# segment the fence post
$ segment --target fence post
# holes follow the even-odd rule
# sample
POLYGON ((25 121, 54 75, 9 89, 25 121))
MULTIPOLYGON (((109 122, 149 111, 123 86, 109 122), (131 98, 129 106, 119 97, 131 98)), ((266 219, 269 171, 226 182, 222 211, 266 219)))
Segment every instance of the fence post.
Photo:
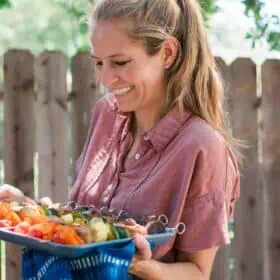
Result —
MULTIPOLYGON (((14 50, 6 53, 4 57, 4 108, 5 113, 4 118, 4 164, 5 182, 16 186, 23 190, 26 195, 33 197, 33 171, 34 125, 34 93, 33 86, 34 82, 33 75, 33 56, 27 51, 18 51, 14 50)), ((21 278, 21 254, 20 247, 6 242, 6 277, 10 280, 17 280, 21 278)))
POLYGON ((67 65, 66 58, 62 53, 54 51, 53 52, 45 51, 36 59, 35 66, 35 73, 37 94, 36 111, 36 148, 39 157, 38 161, 39 165, 39 188, 38 197, 48 196, 52 198, 56 203, 68 200, 68 170, 69 166, 68 162, 67 141, 67 97, 66 74, 67 65))
POLYGON ((279 191, 280 177, 280 128, 279 124, 280 116, 280 111, 279 107, 280 103, 280 60, 267 60, 262 66, 262 79, 263 101, 262 105, 263 121, 263 127, 264 127, 262 140, 263 148, 263 166, 264 172, 265 214, 265 246, 264 250, 265 258, 265 280, 269 280, 280 279, 280 213, 279 209, 280 201, 279 191))
POLYGON ((72 60, 72 92, 70 96, 72 107, 72 151, 73 171, 75 162, 79 156, 85 143, 86 138, 88 131, 94 105, 98 98, 99 93, 98 92, 99 87, 96 82, 95 74, 94 69, 94 65, 92 61, 90 61, 90 57, 89 53, 85 52, 79 52, 72 60))
POLYGON ((245 159, 245 163, 241 171, 241 193, 239 201, 236 208, 236 213, 234 222, 235 236, 232 248, 235 260, 235 279, 240 280, 247 279, 262 280, 263 272, 263 258, 262 254, 263 234, 263 203, 262 186, 260 182, 259 158, 258 127, 258 114, 259 104, 257 94, 257 87, 256 64, 249 59, 237 59, 231 66, 231 71, 230 75, 231 85, 232 115, 232 123, 233 135, 237 138, 246 141, 249 147, 244 150, 245 159))

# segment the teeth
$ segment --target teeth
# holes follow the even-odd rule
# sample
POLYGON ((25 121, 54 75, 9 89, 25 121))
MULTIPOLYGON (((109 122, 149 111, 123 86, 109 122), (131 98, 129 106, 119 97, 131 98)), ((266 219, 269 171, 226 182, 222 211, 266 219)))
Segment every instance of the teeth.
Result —
POLYGON ((132 87, 128 87, 126 88, 125 88, 114 90, 115 94, 124 94, 131 90, 132 87))

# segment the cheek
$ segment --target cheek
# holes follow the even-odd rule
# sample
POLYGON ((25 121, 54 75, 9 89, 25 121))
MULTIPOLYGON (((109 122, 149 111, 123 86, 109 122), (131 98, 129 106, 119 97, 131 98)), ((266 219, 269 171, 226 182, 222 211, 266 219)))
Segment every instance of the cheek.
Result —
POLYGON ((145 71, 144 71, 142 76, 144 81, 152 87, 156 87, 160 86, 163 81, 164 77, 163 73, 162 73, 160 68, 152 66, 153 67, 146 67, 145 71))
POLYGON ((141 71, 135 67, 128 67, 124 69, 123 69, 121 73, 122 79, 123 79, 128 82, 136 85, 141 81, 140 76, 141 78, 141 71))
POLYGON ((147 62, 145 66, 145 68, 143 72, 143 76, 144 74, 147 81, 148 79, 151 83, 156 84, 160 83, 163 81, 164 73, 164 68, 161 63, 161 61, 157 58, 151 58, 150 61, 147 62))
POLYGON ((146 64, 136 65, 131 66, 124 69, 121 72, 122 79, 128 82, 129 83, 136 85, 140 85, 144 83, 147 87, 148 84, 150 86, 157 85, 163 81, 164 75, 164 71, 161 71, 161 67, 156 64, 151 63, 147 62, 146 64))

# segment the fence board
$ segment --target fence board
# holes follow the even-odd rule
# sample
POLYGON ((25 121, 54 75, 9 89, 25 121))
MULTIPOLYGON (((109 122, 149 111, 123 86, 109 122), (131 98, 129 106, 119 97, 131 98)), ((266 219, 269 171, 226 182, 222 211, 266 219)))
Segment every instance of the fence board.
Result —
POLYGON ((265 228, 265 280, 269 280, 280 279, 280 268, 279 264, 280 256, 280 210, 279 212, 280 198, 279 186, 280 178, 280 129, 279 125, 280 115, 280 111, 279 107, 280 103, 280 61, 272 60, 268 60, 263 64, 262 69, 263 108, 263 123, 264 127, 263 140, 263 159, 265 190, 265 214, 264 218, 265 228))
POLYGON ((85 143, 86 137, 88 132, 93 106, 96 101, 98 97, 98 86, 94 74, 94 66, 90 59, 89 53, 85 52, 79 52, 72 60, 72 72, 73 76, 72 83, 72 91, 71 95, 72 105, 72 159, 74 164, 80 154, 85 143))
POLYGON ((231 66, 231 73, 230 77, 231 87, 232 113, 232 124, 233 134, 235 137, 246 141, 250 148, 244 150, 246 161, 241 171, 241 193, 239 202, 236 207, 235 224, 235 236, 233 248, 233 252, 235 259, 235 280, 249 279, 262 280, 263 268, 262 244, 263 239, 262 228, 262 191, 261 187, 258 157, 258 130, 257 103, 258 105, 256 74, 256 66, 250 59, 237 59, 231 66))
POLYGON ((36 146, 39 156, 39 197, 47 196, 51 197, 54 201, 59 202, 66 201, 68 197, 68 172, 67 135, 67 107, 66 102, 67 98, 66 75, 66 58, 61 52, 48 52, 46 51, 37 58, 35 64, 35 72, 37 91, 36 118, 36 146))
MULTIPOLYGON (((18 187, 24 191, 28 196, 33 197, 33 158, 34 136, 34 110, 33 103, 34 95, 33 86, 34 82, 33 75, 33 56, 27 51, 10 51, 4 55, 4 87, 5 123, 4 132, 5 150, 4 148, 5 177, 4 181, 18 187)), ((7 279, 11 280, 16 279, 20 279, 21 271, 21 263, 20 258, 21 254, 19 246, 6 243, 6 271, 7 279)))

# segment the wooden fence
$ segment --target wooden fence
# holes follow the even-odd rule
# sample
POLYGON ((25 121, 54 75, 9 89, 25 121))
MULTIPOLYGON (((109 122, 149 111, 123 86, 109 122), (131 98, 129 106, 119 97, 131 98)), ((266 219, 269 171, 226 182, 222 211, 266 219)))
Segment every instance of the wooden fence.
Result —
MULTIPOLYGON (((94 69, 90 62, 89 53, 80 53, 71 60, 71 75, 67 75, 67 59, 61 52, 45 52, 36 58, 28 51, 11 50, 4 55, 4 87, 3 91, 4 117, 4 146, 3 151, 5 182, 18 186, 28 195, 37 197, 50 196, 56 201, 66 201, 68 196, 69 187, 72 183, 72 163, 77 159, 84 143, 94 102, 98 97, 98 86, 94 78, 94 69)), ((280 280, 280 212, 277 208, 280 204, 280 127, 278 123, 280 119, 280 61, 269 60, 258 67, 249 59, 240 58, 230 65, 226 65, 221 59, 217 58, 218 64, 225 81, 228 110, 233 135, 246 141, 251 146, 245 150, 246 162, 241 172, 241 197, 237 206, 233 225, 234 235, 232 245, 219 250, 212 275, 212 280, 280 280)), ((20 279, 21 267, 19 247, 6 243, 6 257, 0 258, 6 265, 2 267, 2 274, 9 280, 20 279)))

